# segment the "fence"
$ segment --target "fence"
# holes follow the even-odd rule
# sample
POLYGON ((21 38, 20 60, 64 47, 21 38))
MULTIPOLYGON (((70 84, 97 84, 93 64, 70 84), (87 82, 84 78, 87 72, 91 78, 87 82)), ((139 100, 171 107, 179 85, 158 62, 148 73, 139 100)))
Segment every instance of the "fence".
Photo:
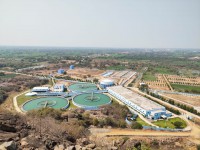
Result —
POLYGON ((188 131, 190 130, 180 129, 175 129, 165 128, 150 126, 143 126, 143 129, 146 130, 150 130, 163 131, 177 132, 181 132, 188 131))

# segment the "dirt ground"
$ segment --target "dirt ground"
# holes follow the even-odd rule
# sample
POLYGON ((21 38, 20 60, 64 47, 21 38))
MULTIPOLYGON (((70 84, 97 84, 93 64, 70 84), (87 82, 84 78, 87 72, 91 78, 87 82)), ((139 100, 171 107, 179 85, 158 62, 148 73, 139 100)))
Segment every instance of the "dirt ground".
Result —
POLYGON ((162 74, 156 74, 156 81, 144 81, 150 88, 160 90, 170 90, 170 88, 169 87, 171 83, 179 84, 183 85, 200 86, 200 77, 196 77, 192 78, 180 76, 174 75, 165 75, 167 82, 164 80, 166 79, 164 79, 162 74), (169 83, 167 83, 168 81, 169 83), (167 85, 169 84, 169 86, 167 85))
POLYGON ((177 99, 184 102, 188 103, 195 106, 199 106, 200 108, 200 96, 189 96, 177 94, 172 94, 164 93, 162 94, 172 98, 177 99))
POLYGON ((157 80, 155 81, 145 81, 145 82, 150 88, 160 90, 170 90, 167 84, 167 83, 164 78, 162 74, 157 74, 156 76, 157 80))
POLYGON ((167 79, 170 83, 180 84, 184 85, 199 86, 200 84, 200 77, 192 77, 194 78, 180 76, 174 75, 166 75, 167 79))
POLYGON ((83 75, 81 76, 86 75, 86 76, 89 75, 94 76, 98 76, 102 74, 102 73, 106 71, 102 70, 96 69, 82 68, 76 68, 72 70, 67 70, 67 74, 70 75, 83 75))

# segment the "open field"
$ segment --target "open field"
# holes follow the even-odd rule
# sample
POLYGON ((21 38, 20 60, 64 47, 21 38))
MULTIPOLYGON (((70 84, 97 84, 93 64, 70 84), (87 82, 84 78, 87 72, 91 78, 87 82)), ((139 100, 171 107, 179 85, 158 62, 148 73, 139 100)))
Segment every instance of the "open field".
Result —
POLYGON ((196 93, 200 93, 200 86, 195 86, 183 85, 175 84, 171 84, 171 85, 175 91, 181 92, 196 93))
POLYGON ((168 81, 173 84, 189 85, 192 86, 200 86, 200 77, 188 77, 184 76, 170 75, 165 75, 168 81))
POLYGON ((170 70, 169 68, 164 68, 160 66, 158 67, 156 67, 152 70, 156 73, 161 74, 173 74, 174 72, 174 70, 170 70))
POLYGON ((180 92, 196 93, 200 93, 200 79, 199 77, 195 77, 191 78, 192 77, 186 77, 174 75, 173 75, 155 74, 154 76, 148 72, 147 72, 143 75, 143 79, 144 81, 150 88, 160 90, 174 90, 180 92))
POLYGON ((160 127, 164 128, 168 128, 175 129, 174 121, 175 123, 177 121, 182 123, 181 128, 185 128, 187 125, 185 121, 180 118, 176 117, 178 118, 172 118, 165 120, 159 120, 152 123, 160 127))
POLYGON ((96 69, 82 68, 74 68, 76 69, 68 70, 67 69, 67 74, 70 75, 84 76, 84 75, 88 76, 87 75, 93 76, 97 76, 103 73, 105 71, 103 70, 96 69))
POLYGON ((155 81, 156 81, 156 77, 151 73, 149 72, 145 72, 143 75, 142 80, 155 81))
POLYGON ((162 95, 176 99, 180 101, 182 101, 186 103, 190 104, 197 107, 200 107, 200 96, 190 96, 184 95, 176 94, 162 93, 162 95))
POLYGON ((161 90, 170 90, 170 89, 167 82, 166 81, 163 75, 161 74, 156 74, 155 76, 156 80, 154 81, 150 80, 146 80, 144 81, 149 87, 149 88, 161 90))

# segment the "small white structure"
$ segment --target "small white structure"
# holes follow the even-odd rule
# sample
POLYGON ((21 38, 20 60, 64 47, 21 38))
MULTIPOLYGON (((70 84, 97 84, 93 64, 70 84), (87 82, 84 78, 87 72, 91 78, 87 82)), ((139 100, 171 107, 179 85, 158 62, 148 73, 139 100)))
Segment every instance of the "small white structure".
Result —
POLYGON ((104 79, 100 81, 100 86, 103 88, 109 87, 114 85, 114 81, 110 79, 104 79))
POLYGON ((28 92, 30 93, 26 93, 25 96, 36 96, 38 94, 35 92, 28 92))
POLYGON ((65 86, 64 84, 55 84, 54 87, 53 91, 56 92, 64 92, 65 86))
POLYGON ((50 91, 49 87, 34 87, 32 90, 32 92, 46 92, 50 91))

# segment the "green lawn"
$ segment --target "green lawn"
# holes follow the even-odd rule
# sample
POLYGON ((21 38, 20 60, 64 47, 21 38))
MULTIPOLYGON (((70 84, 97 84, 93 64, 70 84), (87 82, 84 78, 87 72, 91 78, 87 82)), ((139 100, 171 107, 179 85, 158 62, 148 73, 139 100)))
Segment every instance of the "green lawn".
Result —
POLYGON ((172 88, 177 91, 181 92, 196 93, 200 93, 200 87, 196 86, 183 85, 175 84, 171 84, 172 88))
POLYGON ((164 128, 168 128, 175 129, 175 127, 173 123, 177 121, 178 121, 182 122, 183 126, 182 124, 181 128, 185 128, 187 125, 185 121, 180 118, 176 117, 177 118, 171 118, 167 120, 161 120, 155 121, 152 123, 160 127, 164 128))
POLYGON ((17 97, 17 102, 18 106, 22 105, 23 103, 29 100, 34 99, 39 97, 37 96, 25 96, 25 94, 21 95, 17 97))
POLYGON ((149 124, 144 121, 138 116, 136 120, 136 122, 140 123, 142 126, 151 126, 149 124))
POLYGON ((69 106, 67 109, 73 108, 71 109, 76 108, 78 107, 76 106, 72 103, 72 100, 69 100, 70 105, 69 106))

